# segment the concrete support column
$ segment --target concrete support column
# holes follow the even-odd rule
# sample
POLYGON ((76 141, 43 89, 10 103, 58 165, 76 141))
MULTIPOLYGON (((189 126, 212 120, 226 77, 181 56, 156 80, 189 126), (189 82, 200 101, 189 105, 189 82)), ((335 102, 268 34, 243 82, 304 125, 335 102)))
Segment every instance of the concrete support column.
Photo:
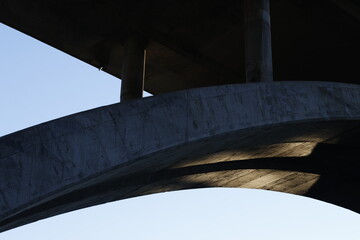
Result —
POLYGON ((121 97, 121 101, 125 101, 140 98, 142 98, 143 94, 144 84, 145 68, 146 52, 145 48, 146 42, 144 39, 138 36, 132 35, 127 38, 124 43, 124 52, 122 72, 121 97))
POLYGON ((270 16, 269 0, 244 0, 245 32, 245 51, 246 73, 246 82, 268 82, 273 81, 272 56, 271 41, 270 16))

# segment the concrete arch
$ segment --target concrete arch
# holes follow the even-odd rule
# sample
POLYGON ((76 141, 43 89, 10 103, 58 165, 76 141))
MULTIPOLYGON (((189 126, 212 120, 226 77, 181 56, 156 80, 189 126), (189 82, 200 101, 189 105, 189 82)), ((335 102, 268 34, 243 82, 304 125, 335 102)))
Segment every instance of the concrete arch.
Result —
POLYGON ((106 202, 158 192, 203 187, 241 187, 265 189, 308 196, 332 203, 360 212, 360 194, 356 189, 360 181, 358 170, 360 163, 356 160, 360 127, 360 86, 347 84, 323 82, 274 82, 217 86, 176 92, 107 106, 72 115, 41 124, 0 138, 0 232, 40 219, 77 209, 106 202))

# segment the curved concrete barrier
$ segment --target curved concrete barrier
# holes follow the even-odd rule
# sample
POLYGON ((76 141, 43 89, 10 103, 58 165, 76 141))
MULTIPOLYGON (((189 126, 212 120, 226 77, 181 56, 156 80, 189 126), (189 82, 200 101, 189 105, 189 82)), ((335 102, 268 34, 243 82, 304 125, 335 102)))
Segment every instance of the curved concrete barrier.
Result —
POLYGON ((266 83, 229 85, 187 90, 111 105, 72 115, 41 124, 0 138, 0 232, 5 230, 57 214, 109 201, 158 192, 189 188, 218 186, 259 188, 304 195, 340 205, 360 213, 360 204, 354 203, 360 193, 353 187, 360 183, 357 171, 358 164, 356 160, 357 141, 360 123, 360 86, 347 84, 320 82, 276 82, 266 83))

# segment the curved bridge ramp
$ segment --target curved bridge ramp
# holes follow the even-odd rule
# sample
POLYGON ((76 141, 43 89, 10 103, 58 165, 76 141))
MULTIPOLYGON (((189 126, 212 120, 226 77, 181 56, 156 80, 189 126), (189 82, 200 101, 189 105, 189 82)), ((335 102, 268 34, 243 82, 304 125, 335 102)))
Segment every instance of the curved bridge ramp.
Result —
POLYGON ((184 189, 208 187, 236 187, 264 189, 302 195, 318 199, 360 212, 360 193, 358 189, 360 181, 358 153, 360 130, 360 86, 356 85, 322 82, 276 82, 270 83, 227 85, 176 92, 103 107, 57 119, 0 138, 0 232, 31 222, 62 213, 106 202, 154 193, 184 189))

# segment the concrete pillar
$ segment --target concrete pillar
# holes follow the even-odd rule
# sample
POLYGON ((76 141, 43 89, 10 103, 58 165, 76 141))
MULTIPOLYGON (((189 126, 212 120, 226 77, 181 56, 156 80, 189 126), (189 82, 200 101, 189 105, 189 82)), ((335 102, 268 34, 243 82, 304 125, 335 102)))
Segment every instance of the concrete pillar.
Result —
POLYGON ((142 38, 138 36, 133 35, 126 38, 124 44, 124 48, 123 63, 122 72, 121 97, 121 101, 125 101, 134 99, 138 98, 142 98, 143 94, 144 84, 145 68, 146 52, 145 47, 146 41, 142 38))
POLYGON ((273 81, 272 56, 271 41, 270 16, 269 0, 244 0, 244 12, 245 20, 244 18, 245 27, 244 25, 245 35, 245 52, 246 74, 246 82, 268 82, 273 81))

